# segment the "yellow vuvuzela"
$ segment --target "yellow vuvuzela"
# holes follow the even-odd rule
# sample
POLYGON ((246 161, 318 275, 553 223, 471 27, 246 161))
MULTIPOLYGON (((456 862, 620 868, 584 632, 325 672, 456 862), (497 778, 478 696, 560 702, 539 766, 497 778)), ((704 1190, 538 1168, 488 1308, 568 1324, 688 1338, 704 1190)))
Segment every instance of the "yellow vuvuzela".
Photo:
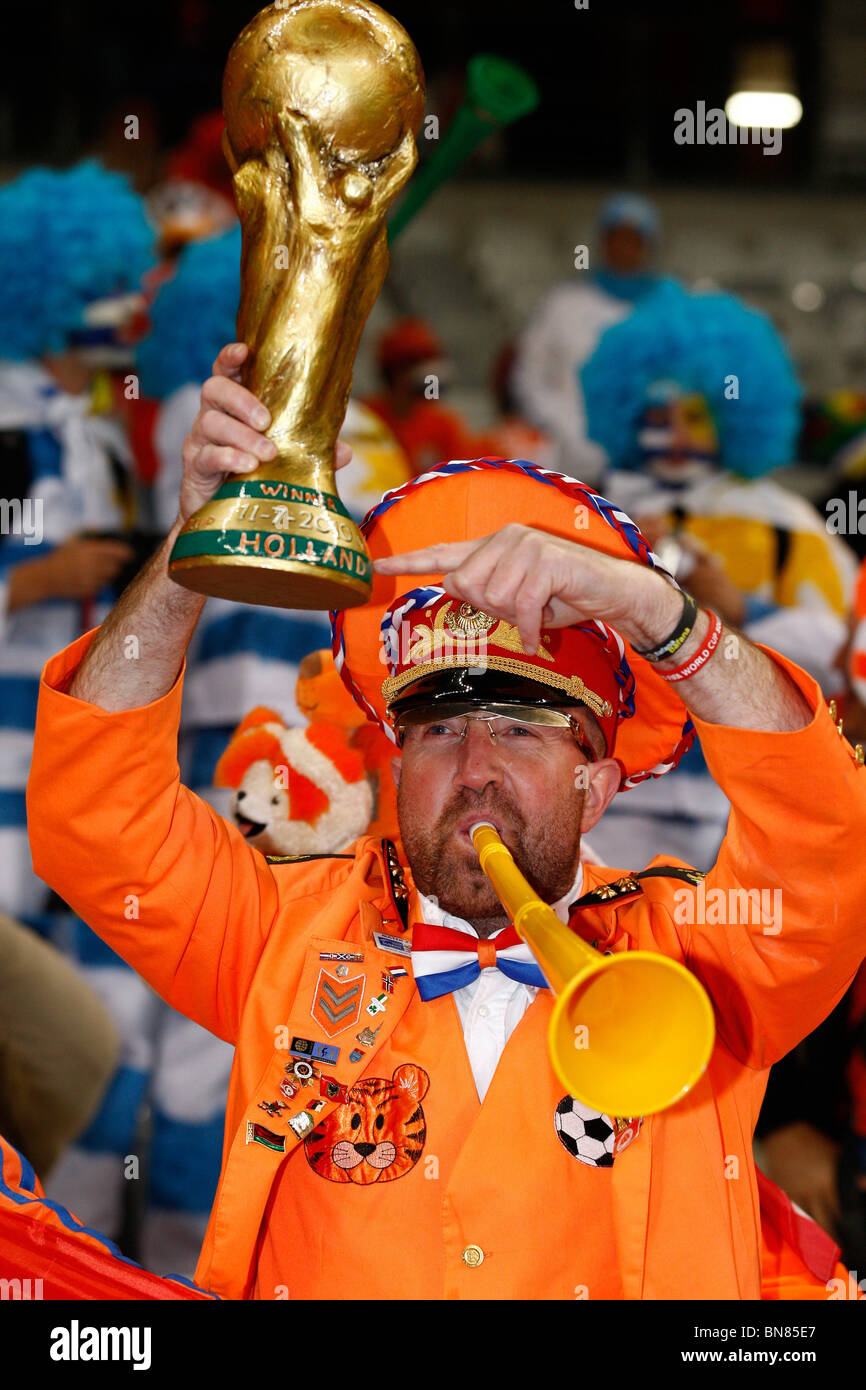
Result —
POLYGON ((531 888, 493 826, 479 822, 470 832, 481 866, 503 904, 519 935, 529 946, 556 997, 548 1034, 552 1067, 568 1093, 595 1110, 613 1117, 652 1114, 678 1101, 703 1074, 714 1043, 714 1017, 708 996, 698 980, 680 963, 658 954, 640 950, 601 955, 568 928, 531 888))
POLYGON ((338 609, 365 602, 371 589, 372 568, 364 539, 337 497, 334 475, 335 444, 348 402, 354 360, 363 327, 389 265, 384 215, 413 170, 417 156, 414 137, 424 112, 424 79, 417 53, 403 27, 370 0, 285 0, 258 13, 232 46, 223 79, 224 149, 231 168, 242 231, 241 296, 236 335, 251 348, 243 370, 244 384, 267 405, 272 417, 268 435, 278 447, 277 459, 230 479, 183 527, 169 561, 173 579, 198 592, 249 602, 295 608, 338 609))

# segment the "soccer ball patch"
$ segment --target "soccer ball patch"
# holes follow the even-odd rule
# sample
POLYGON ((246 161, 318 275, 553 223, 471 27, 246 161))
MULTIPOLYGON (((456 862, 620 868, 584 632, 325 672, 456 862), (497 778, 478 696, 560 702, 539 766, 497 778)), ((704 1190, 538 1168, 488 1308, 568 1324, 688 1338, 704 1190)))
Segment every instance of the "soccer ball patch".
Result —
POLYGON ((615 1155, 620 1152, 636 1137, 641 1125, 640 1117, 627 1120, 615 1119, 591 1109, 572 1096, 565 1096, 556 1107, 554 1120, 557 1136, 569 1155, 587 1165, 603 1168, 612 1167, 615 1155))

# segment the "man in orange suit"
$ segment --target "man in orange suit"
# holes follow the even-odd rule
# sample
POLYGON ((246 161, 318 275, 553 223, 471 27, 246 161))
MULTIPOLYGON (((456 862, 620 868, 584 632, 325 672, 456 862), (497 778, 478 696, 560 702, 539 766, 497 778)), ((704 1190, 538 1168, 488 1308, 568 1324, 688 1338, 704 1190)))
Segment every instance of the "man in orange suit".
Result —
POLYGON ((628 518, 581 483, 505 460, 447 464, 385 496, 364 525, 377 574, 370 603, 335 617, 335 659, 353 696, 393 737, 404 865, 388 842, 364 838, 346 854, 270 862, 179 782, 175 753, 184 653, 203 601, 168 578, 167 556, 181 523, 213 495, 226 473, 248 470, 272 455, 266 411, 238 382, 244 347, 222 351, 187 443, 178 521, 163 548, 102 625, 46 665, 28 801, 36 870, 173 1005, 236 1045, 220 1184, 196 1277, 204 1288, 234 1298, 757 1298, 760 1294, 760 1216, 751 1140, 769 1066, 824 1017, 847 988, 864 954, 858 863, 866 822, 862 755, 841 738, 811 677, 723 626, 675 587, 628 518), (564 1094, 549 1064, 546 1037, 553 999, 478 865, 467 831, 476 819, 493 821, 535 889, 571 929, 602 951, 654 950, 686 964, 712 996, 718 1036, 708 1066, 682 1101, 653 1116, 601 1115, 564 1094), (580 841, 616 794, 671 767, 696 734, 734 810, 717 863, 705 878, 681 864, 655 862, 639 876, 580 863, 580 841))

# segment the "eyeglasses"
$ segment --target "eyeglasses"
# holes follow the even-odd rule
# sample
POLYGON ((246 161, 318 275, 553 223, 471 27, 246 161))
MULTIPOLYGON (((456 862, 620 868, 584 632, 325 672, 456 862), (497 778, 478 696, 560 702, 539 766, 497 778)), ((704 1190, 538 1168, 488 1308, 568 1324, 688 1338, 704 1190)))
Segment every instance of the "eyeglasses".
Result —
POLYGON ((416 743, 429 751, 453 752, 465 740, 470 721, 486 723, 490 741, 520 760, 531 760, 563 741, 563 735, 571 737, 590 763, 596 761, 596 755, 577 719, 566 713, 545 708, 532 711, 533 718, 521 719, 485 710, 467 712, 446 718, 430 719, 428 710, 426 719, 407 717, 396 730, 402 747, 407 726, 416 729, 416 743))

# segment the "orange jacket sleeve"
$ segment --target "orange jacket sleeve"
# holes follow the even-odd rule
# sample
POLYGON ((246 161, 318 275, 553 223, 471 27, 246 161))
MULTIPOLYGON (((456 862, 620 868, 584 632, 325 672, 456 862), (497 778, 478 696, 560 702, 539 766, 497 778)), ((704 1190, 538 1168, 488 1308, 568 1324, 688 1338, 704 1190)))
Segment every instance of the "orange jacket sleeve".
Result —
POLYGON ((0 1276, 20 1285, 10 1297, 58 1300, 167 1300, 217 1298, 180 1276, 161 1278, 142 1269, 122 1253, 109 1239, 84 1224, 76 1215, 53 1200, 46 1200, 42 1187, 28 1160, 0 1135, 0 1276))
POLYGON ((171 1004, 228 1042, 236 1039, 242 1007, 268 935, 285 904, 318 889, 328 861, 281 867, 279 881, 264 857, 247 845, 237 829, 180 783, 176 753, 181 701, 182 676, 164 697, 142 706, 113 714, 64 692, 92 639, 91 632, 47 662, 41 681, 34 750, 27 794, 28 825, 35 871, 171 1004))
POLYGON ((866 880, 863 869, 866 840, 866 769, 857 765, 850 745, 838 734, 817 684, 793 663, 772 652, 766 652, 789 674, 815 713, 810 725, 794 733, 757 732, 695 721, 709 770, 733 804, 728 827, 716 864, 688 903, 689 889, 678 895, 673 917, 684 940, 687 963, 703 981, 714 1001, 719 1030, 733 1054, 752 1067, 762 1068, 779 1059, 825 1018, 850 984, 866 952, 866 880))

